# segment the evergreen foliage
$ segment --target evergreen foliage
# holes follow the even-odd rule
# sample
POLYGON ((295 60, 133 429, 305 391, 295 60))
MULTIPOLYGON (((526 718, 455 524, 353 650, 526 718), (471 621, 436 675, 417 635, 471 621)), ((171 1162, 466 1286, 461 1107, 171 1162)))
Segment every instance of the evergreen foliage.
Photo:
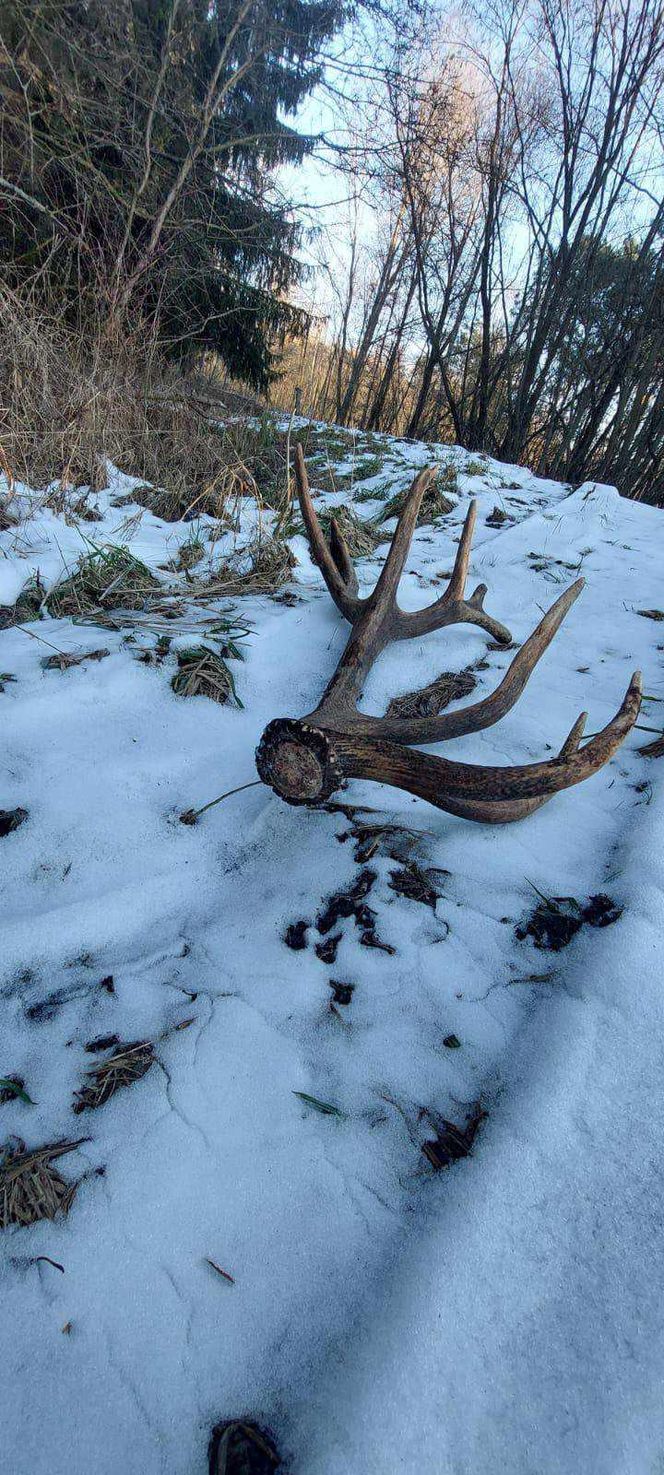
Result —
POLYGON ((204 347, 217 351, 231 372, 257 387, 265 387, 271 371, 270 343, 299 327, 299 316, 286 297, 298 274, 298 230, 287 204, 273 190, 271 170, 280 163, 300 161, 313 143, 287 123, 320 76, 319 50, 344 19, 340 0, 73 0, 0 0, 0 94, 3 114, 0 165, 0 270, 11 287, 31 286, 75 318, 104 302, 111 317, 146 315, 157 322, 168 351, 185 359, 204 347))

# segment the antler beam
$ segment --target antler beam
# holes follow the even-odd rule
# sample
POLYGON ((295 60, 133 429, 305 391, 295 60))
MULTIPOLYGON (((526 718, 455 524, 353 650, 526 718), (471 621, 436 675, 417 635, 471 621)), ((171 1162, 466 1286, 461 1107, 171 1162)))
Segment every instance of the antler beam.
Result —
POLYGON ((481 584, 468 599, 465 594, 477 503, 470 503, 449 584, 442 597, 426 609, 407 614, 397 606, 397 588, 408 554, 422 497, 437 472, 431 467, 416 475, 398 522, 383 570, 372 594, 361 599, 351 556, 338 524, 332 519, 329 543, 325 539, 312 502, 302 447, 296 446, 296 481, 301 509, 312 552, 333 599, 352 628, 346 648, 316 710, 301 719, 275 719, 265 730, 255 756, 260 777, 290 804, 320 804, 353 776, 389 784, 417 795, 449 813, 482 822, 502 823, 526 817, 557 792, 588 778, 609 760, 636 721, 641 701, 640 673, 634 672, 621 708, 609 724, 581 748, 586 713, 578 718, 556 758, 519 767, 483 767, 454 762, 406 748, 407 744, 436 742, 490 726, 511 709, 584 585, 581 578, 560 596, 515 657, 494 694, 459 711, 420 718, 374 717, 357 711, 365 676, 381 651, 393 640, 413 638, 450 624, 475 623, 505 645, 511 641, 510 632, 483 609, 486 586, 481 584))

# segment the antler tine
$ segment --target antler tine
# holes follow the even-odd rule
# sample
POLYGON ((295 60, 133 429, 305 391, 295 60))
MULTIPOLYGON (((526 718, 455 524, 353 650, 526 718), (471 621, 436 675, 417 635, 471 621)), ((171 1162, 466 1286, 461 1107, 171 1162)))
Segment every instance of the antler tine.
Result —
POLYGON ((468 508, 461 537, 457 549, 454 566, 447 588, 441 597, 430 606, 414 612, 400 612, 398 638, 418 637, 450 623, 471 623, 483 628, 502 644, 510 644, 511 632, 498 621, 484 611, 483 602, 487 589, 486 584, 479 584, 468 600, 463 597, 468 573, 472 541, 476 518, 477 504, 474 498, 468 508))
POLYGON ((425 492, 437 475, 437 468, 432 466, 423 469, 415 477, 400 515, 391 543, 387 557, 371 599, 374 604, 395 605, 397 588, 410 547, 421 503, 425 492))
POLYGON ((424 798, 438 808, 473 819, 499 821, 522 817, 558 792, 590 777, 606 764, 636 722, 641 702, 641 674, 637 671, 633 675, 620 708, 612 720, 583 747, 579 747, 582 725, 581 717, 577 721, 556 758, 517 767, 491 767, 454 762, 379 739, 350 736, 337 742, 337 750, 345 776, 375 778, 424 798))
POLYGON ((330 545, 332 556, 345 584, 348 591, 351 595, 357 596, 359 588, 357 577, 348 545, 339 525, 333 515, 331 519, 330 534, 330 545))
POLYGON ((388 716, 369 720, 370 734, 405 743, 429 743, 460 736, 492 725, 503 717, 515 704, 525 687, 536 665, 548 648, 569 610, 583 589, 585 581, 581 577, 561 595, 518 651, 501 682, 494 692, 480 701, 453 712, 413 719, 388 716))
MULTIPOLYGON (((364 602, 357 598, 357 581, 353 572, 352 580, 347 579, 332 553, 324 537, 311 497, 302 444, 297 443, 295 449, 295 475, 299 502, 312 553, 326 583, 330 595, 341 612, 351 624, 355 621, 364 602)), ((337 551, 341 550, 341 558, 345 569, 345 559, 350 563, 350 554, 337 529, 337 551)))
MULTIPOLYGON (((472 541, 475 526, 477 509, 477 501, 473 498, 470 503, 467 512, 461 537, 457 549, 453 571, 443 598, 447 602, 463 598, 469 565, 472 541)), ((484 588, 486 593, 486 586, 479 586, 484 588)))
POLYGON ((561 748, 558 756, 559 760, 566 761, 578 752, 585 728, 588 717, 588 713, 584 711, 579 715, 574 724, 561 748))

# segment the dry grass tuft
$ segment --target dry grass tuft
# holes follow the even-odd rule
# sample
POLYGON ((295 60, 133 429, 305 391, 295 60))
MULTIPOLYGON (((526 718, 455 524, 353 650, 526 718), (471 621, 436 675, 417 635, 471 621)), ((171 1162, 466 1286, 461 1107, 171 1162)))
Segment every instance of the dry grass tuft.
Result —
POLYGON ((371 555, 379 544, 385 541, 385 534, 371 521, 360 517, 353 508, 345 504, 341 504, 328 512, 319 514, 319 521, 329 539, 330 526, 333 518, 344 537, 352 557, 363 557, 371 555))
POLYGON ((434 1139, 423 1142, 422 1150, 433 1168, 438 1171, 470 1155, 478 1130, 488 1113, 477 1104, 471 1108, 464 1126, 460 1127, 442 1118, 434 1139))
POLYGON ((288 545, 277 538, 261 538, 250 548, 239 553, 236 558, 222 565, 207 583, 192 584, 187 598, 203 597, 208 598, 225 597, 251 593, 262 594, 274 593, 290 580, 296 561, 288 545), (250 566, 245 572, 242 567, 248 557, 250 561, 250 566))
POLYGON ((429 875, 412 861, 398 869, 390 872, 389 887, 397 894, 401 896, 428 906, 435 912, 437 901, 440 895, 432 884, 429 875))
POLYGON ((209 377, 196 380, 165 360, 149 326, 137 321, 133 335, 115 333, 100 312, 98 323, 87 321, 85 333, 69 327, 28 295, 19 296, 3 285, 0 293, 0 468, 11 491, 17 480, 35 489, 49 488, 49 503, 63 514, 85 520, 96 518, 96 511, 81 498, 77 515, 75 492, 83 487, 96 493, 108 485, 108 463, 144 482, 131 497, 165 520, 190 519, 205 512, 220 518, 228 501, 245 494, 268 501, 285 490, 283 437, 278 436, 269 417, 246 424, 246 413, 255 406, 244 399, 244 417, 237 418, 232 398, 209 377))
POLYGON ((74 1113, 80 1113, 87 1109, 98 1109, 119 1090, 129 1086, 143 1077, 154 1063, 156 1058, 153 1045, 147 1041, 122 1044, 105 1060, 86 1072, 86 1084, 75 1093, 74 1113))
POLYGON ((222 656, 206 645, 200 645, 177 652, 178 669, 171 682, 172 689, 178 695, 188 697, 199 695, 204 695, 221 704, 232 702, 239 707, 243 705, 237 694, 233 677, 222 656))
MULTIPOLYGON (((458 494, 457 473, 454 466, 449 465, 439 469, 437 477, 425 491, 417 518, 417 526, 434 522, 437 518, 452 511, 456 505, 449 493, 458 494)), ((385 506, 382 516, 383 521, 400 515, 408 495, 409 486, 395 495, 385 506)))
POLYGON ((98 662, 110 655, 110 651, 106 648, 101 648, 78 654, 73 653, 57 652, 42 659, 41 665, 44 670, 58 670, 62 672, 80 665, 86 661, 93 661, 98 662))
POLYGON ((2 445, 0 443, 0 473, 4 476, 7 483, 8 497, 5 501, 5 508, 8 500, 13 496, 15 489, 15 480, 12 469, 10 465, 2 445))
POLYGON ((567 946, 584 924, 599 928, 612 925, 620 919, 624 909, 603 892, 591 895, 584 904, 574 897, 548 897, 534 888, 540 900, 528 918, 516 926, 515 935, 520 941, 531 937, 535 948, 558 951, 567 946))
POLYGON ((51 590, 45 602, 50 614, 57 618, 87 614, 99 609, 142 609, 150 595, 162 592, 162 586, 152 572, 126 548, 109 545, 82 557, 75 573, 62 581, 51 590))
POLYGON ((17 520, 10 510, 9 506, 6 500, 0 498, 0 532, 5 532, 16 526, 17 520))
POLYGON ((0 606, 0 630, 39 619, 45 595, 45 590, 38 575, 29 580, 21 591, 14 605, 8 606, 0 606))
POLYGON ((179 548, 175 567, 178 572, 187 572, 201 561, 205 554, 205 546, 199 538, 189 538, 179 548))
POLYGON ((256 546, 252 554, 252 570, 242 584, 242 592, 270 593, 275 591, 290 580, 292 572, 296 565, 296 560, 287 544, 275 538, 264 538, 256 546))
POLYGON ((649 757, 660 757, 664 756, 664 730, 661 736, 653 741, 639 747, 638 751, 643 755, 649 757))
POLYGON ((134 490, 131 500, 151 511, 153 515, 167 522, 183 521, 188 522, 204 514, 219 519, 223 518, 227 504, 243 496, 258 498, 258 489, 254 476, 235 450, 227 446, 225 453, 227 460, 222 459, 223 433, 218 431, 215 447, 207 447, 209 463, 202 469, 200 448, 198 469, 194 469, 188 480, 184 479, 169 487, 143 485, 134 490))
POLYGON ((387 707, 387 715, 406 718, 417 718, 437 715, 454 700, 462 699, 471 694, 477 684, 476 679, 471 670, 467 669, 459 673, 443 672, 425 687, 393 698, 387 707))
POLYGON ((494 528, 499 528, 513 520, 510 515, 503 509, 495 505, 491 513, 485 519, 485 525, 494 528))
POLYGON ((78 1187, 78 1182, 67 1183, 52 1166, 53 1159, 72 1151, 88 1139, 82 1138, 74 1141, 58 1142, 32 1150, 6 1148, 0 1162, 0 1228, 16 1225, 27 1226, 43 1220, 53 1220, 58 1213, 67 1214, 78 1187))
POLYGON ((73 486, 64 478, 51 487, 44 499, 44 505, 64 520, 67 525, 76 526, 81 522, 96 522, 102 520, 102 515, 97 507, 89 503, 87 490, 81 492, 79 487, 73 486))

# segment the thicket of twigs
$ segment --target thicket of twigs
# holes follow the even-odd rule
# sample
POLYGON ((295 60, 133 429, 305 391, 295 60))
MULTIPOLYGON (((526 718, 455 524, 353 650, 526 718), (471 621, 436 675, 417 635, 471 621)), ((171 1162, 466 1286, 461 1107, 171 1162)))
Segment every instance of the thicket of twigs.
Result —
POLYGON ((450 6, 435 16, 420 50, 402 51, 372 79, 352 114, 347 171, 351 197, 343 250, 331 230, 320 251, 332 311, 315 323, 308 340, 290 345, 286 376, 276 391, 289 399, 294 380, 302 385, 304 402, 330 421, 415 437, 451 441, 575 484, 591 478, 615 483, 624 495, 664 504, 664 8, 661 0, 500 0, 489 6, 467 5, 461 20, 450 6))

